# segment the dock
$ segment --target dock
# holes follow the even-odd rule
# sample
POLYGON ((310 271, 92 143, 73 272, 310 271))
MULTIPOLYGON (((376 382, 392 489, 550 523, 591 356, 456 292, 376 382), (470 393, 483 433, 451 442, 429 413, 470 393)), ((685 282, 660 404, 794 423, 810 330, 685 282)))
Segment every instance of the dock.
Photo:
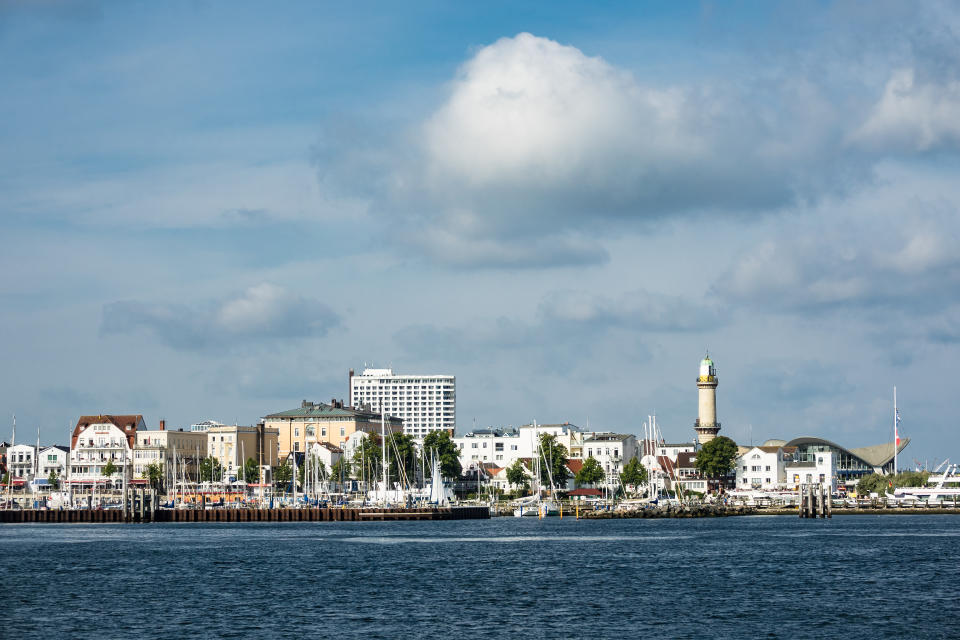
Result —
POLYGON ((97 510, 0 510, 0 524, 41 523, 58 524, 165 523, 314 522, 412 521, 439 521, 481 519, 490 519, 489 507, 483 506, 416 508, 295 508, 263 509, 243 508, 183 509, 166 509, 125 512, 119 509, 97 510))

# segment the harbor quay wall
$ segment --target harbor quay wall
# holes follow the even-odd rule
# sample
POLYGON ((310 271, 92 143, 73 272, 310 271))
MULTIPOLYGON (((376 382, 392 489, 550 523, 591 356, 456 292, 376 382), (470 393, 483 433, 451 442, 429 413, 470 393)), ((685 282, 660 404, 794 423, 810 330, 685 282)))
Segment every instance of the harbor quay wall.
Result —
POLYGON ((446 507, 427 509, 345 508, 328 508, 232 509, 169 509, 125 514, 120 510, 12 510, 0 511, 0 524, 37 523, 77 524, 136 523, 289 522, 375 521, 408 520, 445 521, 449 520, 488 519, 490 515, 488 507, 472 506, 468 507, 446 507))

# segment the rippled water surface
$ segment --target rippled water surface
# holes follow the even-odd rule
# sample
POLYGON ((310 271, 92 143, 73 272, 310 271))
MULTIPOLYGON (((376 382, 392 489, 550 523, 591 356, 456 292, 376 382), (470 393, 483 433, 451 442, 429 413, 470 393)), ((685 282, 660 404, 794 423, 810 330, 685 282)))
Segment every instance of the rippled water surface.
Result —
POLYGON ((451 522, 183 524, 160 525, 0 525, 0 637, 18 638, 256 638, 260 637, 601 638, 667 637, 874 638, 960 637, 960 516, 850 516, 818 521, 786 517, 668 520, 501 519, 451 522))

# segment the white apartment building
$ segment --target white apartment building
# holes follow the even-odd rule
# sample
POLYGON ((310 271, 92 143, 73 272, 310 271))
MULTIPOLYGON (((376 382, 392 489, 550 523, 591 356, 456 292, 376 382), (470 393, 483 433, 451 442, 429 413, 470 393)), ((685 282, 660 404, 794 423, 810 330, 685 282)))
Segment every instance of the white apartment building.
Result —
POLYGON ((785 483, 787 489, 794 490, 798 488, 800 484, 811 483, 820 483, 828 485, 830 492, 833 493, 837 491, 837 477, 836 458, 833 452, 822 451, 814 453, 813 461, 790 461, 785 466, 785 483))
POLYGON ((592 457, 598 461, 606 474, 605 484, 612 488, 617 486, 619 482, 619 475, 622 471, 625 464, 638 454, 637 441, 636 436, 631 434, 593 433, 583 440, 583 460, 592 457))
POLYGON ((38 456, 38 466, 37 477, 45 479, 48 478, 51 472, 55 471, 60 478, 65 479, 69 462, 69 447, 61 445, 53 445, 42 448, 38 456))
POLYGON ((17 485, 16 479, 21 479, 26 482, 30 481, 35 477, 36 449, 35 445, 25 444, 19 444, 8 447, 7 452, 7 466, 12 481, 17 485))
POLYGON ((71 445, 69 483, 74 486, 87 486, 109 484, 118 487, 122 485, 124 476, 129 479, 133 463, 133 450, 136 440, 137 431, 146 427, 141 415, 99 415, 81 417, 74 429, 71 445), (102 472, 111 461, 116 470, 115 474, 108 477, 102 472))
POLYGON ((575 425, 567 424, 525 425, 518 428, 491 428, 477 429, 463 436, 453 438, 454 442, 458 448, 461 465, 464 469, 475 467, 480 463, 492 463, 502 468, 512 465, 517 458, 529 459, 535 456, 538 438, 542 434, 551 434, 568 450, 568 458, 577 458, 581 456, 582 445, 585 434, 575 425))
POLYGON ((662 443, 656 445, 656 455, 659 457, 668 457, 673 463, 677 463, 678 457, 681 453, 696 453, 696 443, 677 443, 676 444, 662 443))
POLYGON ((736 461, 736 488, 740 490, 760 490, 769 491, 783 488, 786 480, 786 467, 789 457, 780 446, 754 446, 739 456, 736 461))
POLYGON ((429 431, 448 430, 452 435, 456 426, 456 377, 451 375, 395 375, 391 369, 377 369, 367 368, 359 376, 350 371, 350 406, 357 408, 366 406, 375 411, 380 411, 381 403, 385 414, 403 419, 403 432, 421 440, 429 431))

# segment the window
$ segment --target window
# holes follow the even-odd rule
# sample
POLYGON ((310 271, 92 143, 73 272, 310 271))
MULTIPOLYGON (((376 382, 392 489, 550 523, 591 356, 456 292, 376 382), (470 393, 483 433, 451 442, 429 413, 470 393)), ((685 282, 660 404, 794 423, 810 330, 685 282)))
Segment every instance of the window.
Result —
POLYGON ((769 472, 771 469, 772 468, 768 465, 767 466, 766 464, 765 471, 769 472))
POLYGON ((327 435, 327 431, 326 427, 322 427, 321 430, 321 436, 325 436, 324 437, 327 435))
POLYGON ((340 431, 340 435, 341 437, 345 436, 345 427, 341 426, 340 431))
POLYGON ((295 452, 299 452, 300 450, 300 444, 299 442, 295 442, 294 445, 294 450, 295 452))
POLYGON ((299 438, 300 432, 299 428, 295 428, 294 431, 294 436, 299 438))

